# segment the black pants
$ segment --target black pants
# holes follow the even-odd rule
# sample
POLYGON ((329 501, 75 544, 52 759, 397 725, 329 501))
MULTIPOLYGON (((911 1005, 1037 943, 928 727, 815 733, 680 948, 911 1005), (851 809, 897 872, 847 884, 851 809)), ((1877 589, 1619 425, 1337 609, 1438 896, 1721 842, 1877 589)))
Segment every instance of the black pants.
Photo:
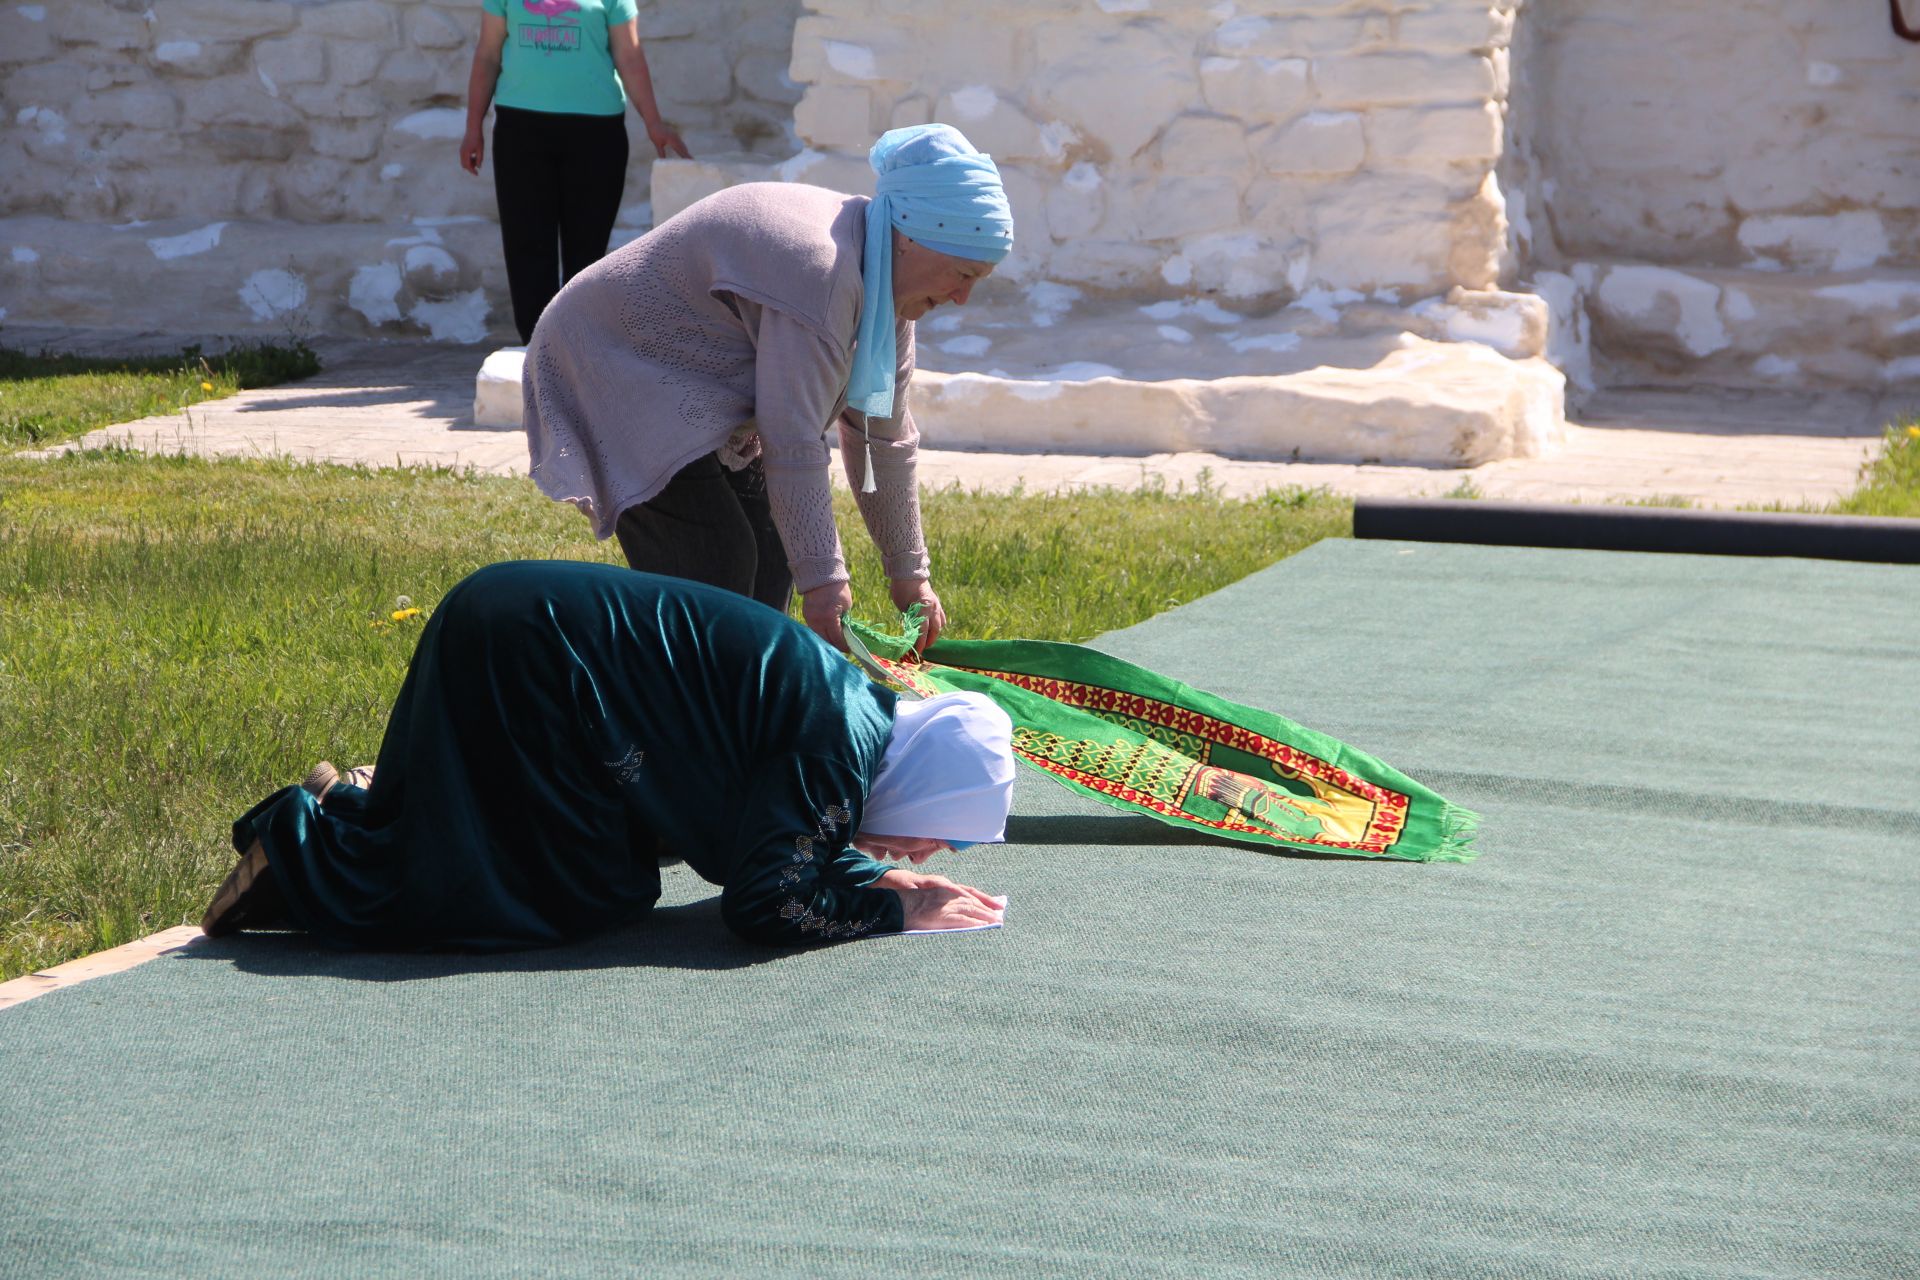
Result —
POLYGON ((728 470, 710 453, 685 466, 654 498, 620 513, 614 532, 632 569, 708 583, 746 596, 785 612, 791 601, 792 578, 783 544, 772 519, 763 466, 759 459, 739 471, 728 470))
POLYGON ((523 344, 528 341, 542 311, 564 282, 605 254, 625 185, 628 151, 624 117, 537 112, 496 105, 493 144, 494 177, 502 238, 515 323, 523 344))

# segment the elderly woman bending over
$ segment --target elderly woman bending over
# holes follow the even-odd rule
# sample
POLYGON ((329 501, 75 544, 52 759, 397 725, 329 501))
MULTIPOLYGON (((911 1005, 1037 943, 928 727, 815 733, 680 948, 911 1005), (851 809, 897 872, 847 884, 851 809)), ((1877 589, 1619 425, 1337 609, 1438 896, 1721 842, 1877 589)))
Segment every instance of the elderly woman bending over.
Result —
POLYGON ((209 935, 256 927, 303 929, 345 945, 390 950, 524 948, 562 943, 641 920, 661 893, 660 865, 679 859, 722 890, 722 918, 740 935, 775 944, 997 923, 1002 907, 982 891, 882 863, 1002 839, 1014 772, 1008 718, 989 699, 968 692, 902 703, 786 615, 718 588, 599 564, 521 561, 482 568, 450 591, 425 628, 389 720, 376 767, 329 787, 333 770, 269 796, 234 823, 233 843, 242 856, 205 915, 209 935))
POLYGON ((888 132, 871 150, 877 191, 873 200, 798 184, 748 183, 705 198, 573 278, 545 310, 528 349, 522 392, 534 479, 547 495, 582 507, 600 538, 616 535, 632 568, 716 584, 783 610, 798 586, 808 627, 844 648, 839 619, 852 601, 832 511, 825 432, 837 422, 843 459, 899 609, 920 603, 930 644, 946 621, 929 576, 914 470, 917 433, 906 403, 914 361, 914 322, 945 302, 961 303, 1012 247, 1011 216, 995 165, 948 125, 929 125, 888 132))

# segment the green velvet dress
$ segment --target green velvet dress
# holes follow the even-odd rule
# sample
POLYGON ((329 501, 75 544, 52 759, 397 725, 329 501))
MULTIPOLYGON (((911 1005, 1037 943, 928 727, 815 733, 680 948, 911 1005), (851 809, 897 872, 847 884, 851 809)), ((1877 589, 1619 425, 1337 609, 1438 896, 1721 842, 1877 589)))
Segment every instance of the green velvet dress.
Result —
POLYGON ((236 851, 260 839, 298 927, 346 945, 384 949, 508 949, 556 944, 638 921, 660 896, 659 857, 678 857, 722 891, 722 918, 742 936, 773 943, 805 943, 900 930, 903 916, 896 893, 867 887, 886 867, 848 847, 892 728, 895 701, 810 631, 779 612, 721 589, 600 564, 521 561, 487 566, 452 588, 426 625, 389 720, 372 788, 336 787, 322 807, 297 786, 275 792, 234 824, 236 851))

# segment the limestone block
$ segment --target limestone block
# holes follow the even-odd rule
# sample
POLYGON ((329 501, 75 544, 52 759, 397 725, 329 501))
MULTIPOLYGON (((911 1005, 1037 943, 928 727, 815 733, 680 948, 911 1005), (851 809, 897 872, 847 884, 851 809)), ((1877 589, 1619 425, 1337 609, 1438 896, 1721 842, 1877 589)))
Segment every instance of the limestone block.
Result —
POLYGON ((224 74, 239 67, 245 58, 245 46, 239 42, 163 39, 156 43, 151 54, 152 61, 165 78, 207 78, 224 74))
POLYGON ((928 99, 920 95, 912 95, 895 103, 891 110, 888 125, 890 129, 916 126, 933 122, 933 108, 928 99))
POLYGON ((180 102, 171 90, 158 86, 120 89, 89 95, 74 104, 72 118, 75 124, 169 130, 179 127, 181 115, 180 102))
POLYGON ((477 41, 479 28, 477 19, 469 23, 463 22, 444 10, 423 6, 415 6, 408 10, 403 20, 406 47, 436 50, 471 49, 477 41))
MULTIPOLYGON (((791 108, 742 97, 720 108, 719 123, 729 135, 734 148, 772 158, 790 156, 801 144, 792 129, 791 108)), ((636 154, 651 153, 643 138, 635 142, 636 154)))
POLYGON ((1409 312, 1432 325, 1431 337, 1456 342, 1479 342, 1512 359, 1524 359, 1545 354, 1550 317, 1549 304, 1540 296, 1491 290, 1469 290, 1457 287, 1448 291, 1444 300, 1429 299, 1414 305, 1409 312))
POLYGON ((724 51, 713 43, 690 41, 663 42, 648 54, 650 72, 662 113, 670 117, 694 104, 705 105, 726 102, 732 93, 732 69, 724 51))
POLYGON ((372 193, 361 190, 369 184, 365 166, 326 157, 307 155, 284 167, 279 181, 290 208, 298 210, 303 220, 318 222, 349 220, 357 216, 360 209, 373 202, 372 193))
POLYGON ((376 119, 358 121, 350 124, 314 123, 309 130, 310 147, 315 154, 344 160, 361 161, 372 159, 379 152, 386 129, 384 121, 376 119))
POLYGON ((4 74, 0 81, 0 124, 11 124, 14 128, 5 132, 27 131, 43 134, 65 131, 74 104, 84 93, 78 68, 70 63, 62 62, 44 65, 19 67, 4 74))
MULTIPOLYGON (((157 42, 174 40, 213 41, 246 41, 285 33, 293 29, 298 20, 295 5, 277 0, 263 0, 235 3, 231 0, 168 0, 143 8, 154 15, 151 24, 151 37, 157 42)), ((87 6, 96 13, 102 6, 87 6)))
POLYGON ((1360 115, 1350 112, 1313 112, 1309 113, 1284 126, 1269 127, 1252 135, 1250 142, 1258 165, 1269 173, 1321 175, 1353 173, 1365 162, 1366 140, 1360 115))
POLYGON ((1371 156, 1390 165, 1471 163, 1484 164, 1500 154, 1504 121, 1498 108, 1490 102, 1474 106, 1422 108, 1380 108, 1370 113, 1371 156))
MULTIPOLYGON (((841 153, 804 152, 772 167, 770 171, 775 180, 804 183, 850 194, 873 195, 875 177, 865 158, 867 146, 863 145, 857 151, 841 153)), ((1010 200, 1013 186, 1009 183, 1010 200)), ((1003 171, 1003 180, 1009 175, 1003 171)))
POLYGON ((733 77, 736 84, 744 91, 768 102, 791 105, 799 100, 802 90, 788 75, 790 57, 783 52, 752 50, 738 56, 733 64, 733 77))
POLYGON ((282 99, 296 109, 317 120, 339 120, 356 121, 387 117, 388 108, 378 92, 365 86, 342 87, 302 85, 282 92, 282 99))
POLYGON ((309 143, 298 130, 242 125, 214 125, 195 131, 192 144, 196 150, 226 162, 253 161, 280 162, 286 160, 309 143))
POLYGON ((1297 112, 1311 97, 1308 73, 1309 63, 1304 59, 1280 59, 1261 57, 1213 57, 1204 58, 1199 65, 1201 89, 1209 109, 1222 115, 1238 117, 1252 123, 1283 120, 1297 112))
POLYGON ((1476 191, 1467 199, 1455 202, 1450 210, 1452 246, 1448 259, 1449 277, 1453 283, 1471 289, 1491 289, 1496 286, 1508 240, 1504 201, 1494 174, 1489 170, 1476 191))
POLYGON ((704 158, 689 160, 672 158, 656 162, 652 167, 650 188, 653 223, 657 226, 697 201, 740 182, 770 180, 775 176, 770 166, 761 165, 747 166, 704 158))
POLYGON ((1288 174, 1279 178, 1259 177, 1249 184, 1243 198, 1247 228, 1283 242, 1312 234, 1313 211, 1327 183, 1338 180, 1288 174))
MULTIPOLYGON (((795 0, 748 0, 731 13, 727 26, 730 47, 736 51, 747 49, 790 56, 796 22, 802 5, 795 0)), ((648 25, 643 17, 642 27, 644 35, 648 25)))
POLYGON ((1155 155, 1161 172, 1172 174, 1241 174, 1248 168, 1250 158, 1244 126, 1237 120, 1224 117, 1189 114, 1178 117, 1167 126, 1155 148, 1155 155))
POLYGON ((0 67, 19 64, 39 65, 54 60, 57 52, 53 26, 44 15, 37 21, 26 16, 17 8, 9 21, 6 38, 0 41, 0 67))
MULTIPOLYGON (((998 166, 1014 219, 1015 229, 1013 249, 996 270, 996 276, 1017 281, 1033 278, 1043 268, 1052 248, 1052 239, 1047 216, 1046 196, 1049 183, 1038 178, 1023 165, 1010 163, 998 166)), ((863 194, 871 190, 870 182, 863 194)))
POLYGON ((935 107, 933 118, 960 129, 976 148, 999 160, 1041 160, 1047 155, 1038 127, 1020 108, 985 85, 972 85, 942 96, 935 107))
POLYGON ((937 25, 924 28, 928 55, 923 77, 916 87, 937 92, 978 84, 994 86, 1011 97, 1024 93, 1045 73, 1036 71, 1029 60, 1026 26, 1029 20, 1025 12, 1016 9, 1010 21, 979 20, 970 9, 955 7, 947 11, 937 25))
POLYGON ((1309 267, 1309 253, 1303 241, 1278 243, 1258 234, 1242 230, 1195 237, 1182 244, 1178 260, 1182 271, 1161 273, 1168 283, 1179 284, 1178 275, 1185 274, 1184 289, 1264 305, 1274 305, 1296 292, 1309 267))
POLYGON ((185 100, 185 117, 193 125, 237 125, 267 127, 292 127, 302 123, 301 116, 292 106, 269 95, 264 84, 255 76, 235 75, 197 86, 185 100))
POLYGON ((1705 357, 1730 345, 1730 337, 1720 309, 1722 294, 1717 284, 1671 268, 1633 265, 1613 267, 1600 275, 1594 297, 1596 317, 1610 327, 1643 341, 1651 339, 1671 347, 1678 347, 1696 357, 1705 357))
POLYGON ((1048 274, 1053 278, 1099 289, 1117 291, 1132 290, 1159 284, 1159 268, 1167 256, 1164 250, 1132 240, 1084 238, 1071 239, 1054 249, 1047 261, 1048 274))
POLYGON ((329 78, 334 84, 346 86, 362 85, 373 79, 388 53, 388 46, 367 41, 334 39, 328 42, 329 48, 328 56, 329 78))
POLYGON ((523 404, 522 379, 525 357, 525 347, 507 347, 496 350, 487 356, 477 374, 473 414, 475 426, 503 429, 520 429, 523 425, 523 404))
POLYGON ((234 208, 245 172, 241 167, 193 155, 163 170, 129 169, 112 175, 111 184, 119 215, 129 220, 163 220, 179 218, 219 218, 234 208))
POLYGON ((1453 246, 1451 210, 1444 183, 1414 175, 1365 175, 1327 188, 1327 198, 1314 208, 1314 277, 1327 285, 1370 293, 1385 287, 1407 287, 1419 294, 1437 293, 1454 284, 1448 265, 1453 246))
POLYGON ((1241 181, 1235 176, 1187 176, 1171 179, 1151 175, 1141 179, 1133 203, 1139 234, 1147 240, 1179 239, 1238 226, 1242 222, 1241 181))
POLYGON ((920 82, 926 74, 925 43, 910 36, 908 27, 865 24, 855 26, 812 15, 799 18, 794 29, 790 76, 802 84, 864 84, 884 80, 911 84, 920 82))
POLYGON ((1313 62, 1313 80, 1320 100, 1332 106, 1375 106, 1385 104, 1430 104, 1482 101, 1494 92, 1494 73, 1487 57, 1476 55, 1441 55, 1394 53, 1320 57, 1313 62))
POLYGON ((405 48, 387 52, 380 65, 376 77, 387 92, 413 100, 431 96, 440 74, 440 58, 417 49, 405 48))
POLYGON ((1565 375, 1570 386, 1588 394, 1596 389, 1592 366, 1590 323, 1587 313, 1585 291, 1570 274, 1539 270, 1529 284, 1548 310, 1544 357, 1565 375))
POLYGON ((872 94, 867 88, 851 85, 815 85, 809 85, 794 111, 794 124, 799 135, 811 145, 824 148, 863 149, 870 147, 875 135, 874 131, 872 94))
POLYGON ((1873 265, 1888 257, 1890 247, 1883 218, 1874 210, 1854 210, 1823 216, 1752 216, 1741 221, 1738 236, 1740 243, 1760 259, 1795 270, 1826 270, 1849 271, 1873 265))
POLYGON ((49 3, 46 22, 56 40, 64 45, 92 46, 106 50, 125 51, 148 49, 153 42, 152 30, 139 11, 92 5, 49 3))
POLYGON ((159 76, 149 73, 145 67, 132 64, 124 64, 117 66, 90 66, 85 69, 84 76, 85 91, 89 94, 94 94, 118 87, 134 85, 150 85, 160 80, 159 76))
POLYGON ((1441 52, 1490 50, 1511 45, 1515 16, 1514 10, 1497 10, 1484 3, 1472 3, 1397 15, 1394 29, 1398 44, 1405 49, 1441 52))
POLYGON ((1152 140, 1168 120, 1197 105, 1199 90, 1189 54, 1175 49, 1168 39, 1150 27, 1129 25, 1115 29, 1088 29, 1085 23, 1044 25, 1035 35, 1038 59, 1050 72, 1037 85, 1043 105, 1117 160, 1130 158, 1152 140))
POLYGON ((461 266, 457 259, 442 246, 434 243, 408 246, 403 256, 402 272, 405 285, 418 297, 441 299, 452 296, 459 291, 462 281, 461 266))
POLYGON ((1238 58, 1301 58, 1327 53, 1351 51, 1367 42, 1370 33, 1368 19, 1361 15, 1326 15, 1311 17, 1265 16, 1254 14, 1227 19, 1214 30, 1205 48, 1213 55, 1238 58))
POLYGON ((1059 240, 1074 241, 1092 234, 1105 217, 1107 200, 1104 180, 1097 166, 1083 162, 1073 165, 1046 193, 1047 218, 1052 234, 1059 240))
MULTIPOLYGON (((299 22, 302 29, 316 35, 372 41, 392 48, 397 39, 396 6, 376 0, 334 0, 328 3, 300 5, 299 22)), ((205 0, 217 4, 221 0, 205 0)))
POLYGON ((639 32, 651 62, 652 43, 657 40, 682 39, 701 35, 712 17, 710 7, 676 3, 667 0, 659 3, 641 3, 638 7, 639 32))
POLYGON ((326 77, 326 43, 318 37, 301 34, 282 39, 260 40, 253 45, 253 62, 266 83, 277 88, 322 82, 326 77))

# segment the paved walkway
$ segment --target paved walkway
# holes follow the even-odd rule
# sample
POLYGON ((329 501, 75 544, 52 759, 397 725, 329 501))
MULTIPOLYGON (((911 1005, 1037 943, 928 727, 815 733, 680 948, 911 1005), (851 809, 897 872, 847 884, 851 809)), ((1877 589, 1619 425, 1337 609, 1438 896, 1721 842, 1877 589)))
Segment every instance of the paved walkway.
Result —
MULTIPOLYGON (((921 476, 925 485, 1038 492, 1088 486, 1195 485, 1203 477, 1229 495, 1243 496, 1289 486, 1321 487, 1355 496, 1437 496, 1464 490, 1489 498, 1543 501, 1685 500, 1697 506, 1824 503, 1851 491, 1885 424, 1906 406, 1862 396, 1628 390, 1604 393, 1577 413, 1565 446, 1548 457, 1505 460, 1470 469, 1233 460, 1205 454, 1162 454, 1139 457, 922 451, 921 476)), ((474 377, 485 353, 482 348, 320 340, 324 372, 302 383, 242 393, 189 411, 96 430, 77 442, 79 448, 117 443, 140 449, 219 456, 280 454, 339 463, 447 466, 500 474, 524 474, 528 463, 521 433, 475 427, 472 414, 474 377)), ((9 325, 3 340, 14 348, 110 353, 176 350, 191 336, 24 329, 9 325)))

